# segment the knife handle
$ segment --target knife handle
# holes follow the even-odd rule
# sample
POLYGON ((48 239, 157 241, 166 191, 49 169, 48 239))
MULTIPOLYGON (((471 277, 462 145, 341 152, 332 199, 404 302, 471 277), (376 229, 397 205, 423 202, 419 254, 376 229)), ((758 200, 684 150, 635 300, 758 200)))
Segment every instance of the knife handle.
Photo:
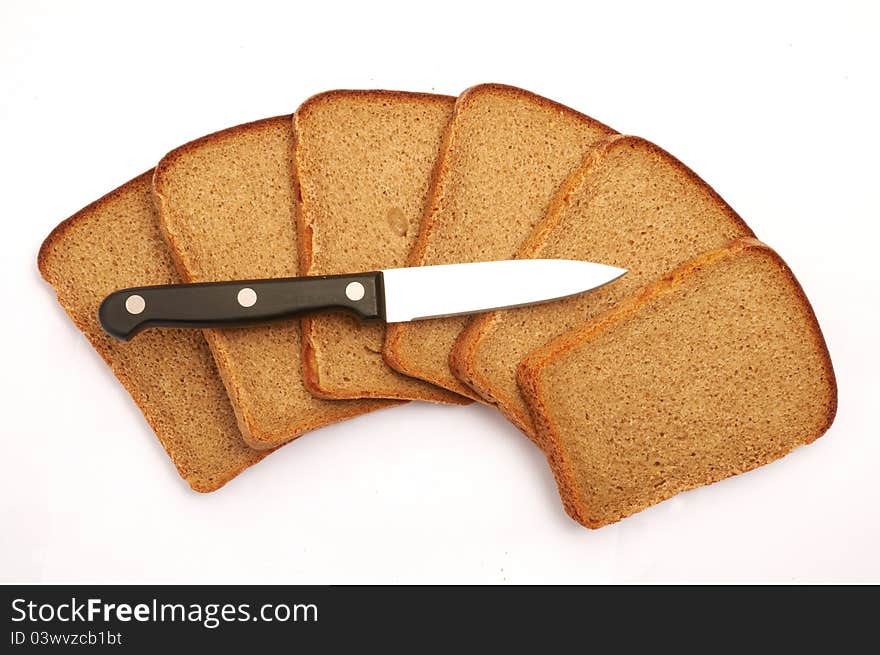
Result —
POLYGON ((353 313, 364 321, 384 320, 384 289, 381 271, 366 273, 339 275, 138 287, 115 291, 104 299, 98 311, 99 322, 108 335, 126 342, 142 329, 158 326, 207 328, 242 326, 288 318, 323 310, 343 310, 353 313))

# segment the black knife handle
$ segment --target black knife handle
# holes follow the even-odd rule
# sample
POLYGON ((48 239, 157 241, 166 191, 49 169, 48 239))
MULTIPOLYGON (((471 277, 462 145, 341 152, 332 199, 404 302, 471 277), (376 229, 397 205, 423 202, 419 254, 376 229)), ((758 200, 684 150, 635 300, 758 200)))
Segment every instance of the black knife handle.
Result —
POLYGON ((293 317, 322 310, 344 310, 353 313, 364 321, 384 320, 384 291, 382 273, 378 272, 340 275, 139 287, 116 291, 106 297, 99 308, 98 316, 103 329, 114 338, 127 341, 142 329, 155 326, 186 327, 227 327, 248 325, 293 317))

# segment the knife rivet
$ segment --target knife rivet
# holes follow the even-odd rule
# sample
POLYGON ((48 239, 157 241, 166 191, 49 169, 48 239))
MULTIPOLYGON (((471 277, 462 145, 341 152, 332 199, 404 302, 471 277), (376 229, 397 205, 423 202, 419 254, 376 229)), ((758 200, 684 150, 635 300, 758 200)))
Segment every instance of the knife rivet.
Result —
POLYGON ((346 286, 345 293, 348 299, 354 301, 359 301, 365 296, 365 287, 359 282, 351 282, 346 286))
POLYGON ((125 302, 125 308, 130 314, 137 315, 144 311, 145 307, 145 301, 143 297, 134 293, 128 297, 125 302))
POLYGON ((243 307, 251 307, 257 302, 257 294, 253 289, 245 287, 240 290, 237 295, 237 302, 243 307))

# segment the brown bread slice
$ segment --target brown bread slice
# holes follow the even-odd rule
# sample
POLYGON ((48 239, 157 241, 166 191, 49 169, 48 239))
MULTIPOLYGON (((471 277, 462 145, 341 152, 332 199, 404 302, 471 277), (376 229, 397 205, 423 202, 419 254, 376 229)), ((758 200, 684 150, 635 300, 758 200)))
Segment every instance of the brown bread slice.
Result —
MULTIPOLYGON (((178 269, 185 281, 197 282, 296 276, 299 267, 293 218, 292 167, 292 116, 281 116, 235 127, 195 140, 167 154, 155 169, 153 185, 160 212, 160 222, 178 269)), ((245 442, 256 448, 270 448, 310 430, 396 403, 378 400, 332 401, 314 398, 304 386, 300 355, 301 335, 298 319, 269 325, 204 331, 230 398, 245 442)))
MULTIPOLYGON (((417 233, 444 130, 450 118, 455 99, 447 96, 389 91, 338 91, 323 93, 306 101, 294 115, 294 166, 301 275, 324 275, 402 267, 417 233)), ((364 324, 343 313, 308 316, 302 321, 305 386, 315 395, 331 399, 372 398, 412 399, 457 404, 469 403, 469 399, 390 369, 382 357, 386 326, 364 324)))
POLYGON ((682 163, 649 141, 637 137, 618 135, 601 142, 558 190, 546 215, 517 255, 522 258, 566 258, 598 262, 628 269, 627 275, 595 291, 558 302, 477 316, 460 335, 450 357, 455 374, 493 404, 530 437, 537 437, 529 413, 516 385, 516 366, 527 353, 565 331, 593 317, 656 278, 701 253, 720 248, 735 238, 754 235, 737 214, 704 182, 682 163))
POLYGON ((740 239, 726 249, 699 256, 608 312, 531 353, 519 367, 518 380, 543 439, 568 513, 583 525, 594 528, 609 524, 679 493, 761 466, 822 435, 833 421, 837 404, 836 381, 824 340, 808 300, 788 267, 774 251, 753 239, 740 239))
MULTIPOLYGON (((426 265, 512 258, 545 212, 554 191, 596 142, 613 133, 610 128, 565 106, 517 88, 492 84, 473 87, 459 96, 440 157, 420 232, 409 258, 409 265, 426 265)), ((467 322, 466 316, 390 325, 384 352, 386 360, 395 369, 481 401, 480 397, 454 377, 447 361, 456 337, 467 322)))
POLYGON ((39 252, 38 265, 43 278, 55 289, 59 303, 120 380, 144 415, 181 475, 196 491, 207 492, 215 490, 269 453, 248 448, 241 438, 236 419, 206 343, 200 331, 175 329, 147 330, 126 344, 105 335, 96 318, 99 304, 107 294, 124 287, 180 282, 161 234, 151 192, 151 171, 124 185, 65 220, 46 238, 39 252))

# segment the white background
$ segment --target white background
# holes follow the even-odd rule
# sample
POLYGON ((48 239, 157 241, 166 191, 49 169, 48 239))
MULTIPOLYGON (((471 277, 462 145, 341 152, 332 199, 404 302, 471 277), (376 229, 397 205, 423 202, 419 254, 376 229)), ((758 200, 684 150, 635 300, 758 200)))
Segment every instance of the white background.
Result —
POLYGON ((13 582, 718 582, 880 581, 880 458, 878 361, 878 195, 880 22, 875 3, 735 3, 720 11, 711 3, 502 3, 356 3, 237 3, 4 2, 0 6, 0 199, 2 210, 2 438, 0 452, 0 581, 13 582), (799 277, 821 322, 838 376, 840 407, 835 425, 821 440, 767 467, 675 498, 611 527, 590 532, 566 518, 542 454, 492 410, 413 404, 321 430, 283 449, 212 495, 196 495, 179 477, 133 403, 60 309, 34 264, 38 247, 55 223, 152 165, 169 149, 208 132, 253 119, 291 112, 308 95, 338 86, 457 92, 486 80, 515 84, 564 102, 626 132, 651 138, 693 167, 743 215, 760 238, 777 248, 799 277))

